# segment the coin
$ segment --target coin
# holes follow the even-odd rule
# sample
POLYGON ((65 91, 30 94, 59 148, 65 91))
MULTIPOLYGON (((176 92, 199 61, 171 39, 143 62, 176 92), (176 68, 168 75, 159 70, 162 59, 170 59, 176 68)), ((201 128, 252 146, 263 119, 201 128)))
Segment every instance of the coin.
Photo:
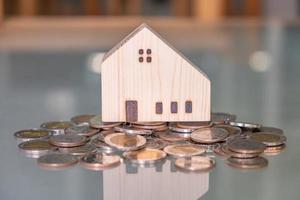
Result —
POLYGON ((186 158, 178 158, 175 162, 175 166, 179 168, 180 169, 187 171, 202 172, 206 172, 214 168, 216 164, 215 160, 211 158, 203 156, 192 156, 194 157, 186 158))
POLYGON ((81 166, 87 169, 94 170, 101 170, 118 166, 120 163, 120 157, 117 155, 108 155, 104 153, 92 153, 81 158, 80 161, 80 166, 81 166))
POLYGON ((166 130, 168 131, 160 132, 155 132, 154 134, 161 139, 169 142, 175 142, 188 140, 188 138, 187 137, 183 137, 179 134, 177 134, 177 133, 170 130, 166 130))
POLYGON ((177 125, 177 127, 187 129, 194 129, 207 128, 212 126, 212 123, 210 122, 179 122, 175 125, 177 125))
POLYGON ((90 137, 98 133, 99 131, 98 129, 92 128, 87 125, 75 125, 70 127, 65 130, 65 134, 70 134, 79 135, 83 136, 90 137))
POLYGON ((69 154, 77 156, 83 156, 89 153, 96 152, 96 150, 97 150, 95 146, 90 144, 85 144, 87 145, 80 146, 69 148, 59 148, 58 150, 63 153, 69 154))
POLYGON ((167 126, 166 124, 158 125, 143 125, 131 124, 132 127, 139 129, 154 130, 160 130, 166 128, 167 126))
POLYGON ((142 164, 150 164, 155 163, 162 160, 166 157, 166 153, 163 151, 156 149, 150 149, 146 148, 144 149, 135 151, 131 151, 123 153, 123 156, 128 160, 133 163, 142 164))
POLYGON ((190 128, 182 128, 177 125, 178 124, 173 122, 169 124, 169 129, 175 132, 187 133, 191 133, 194 129, 190 128))
POLYGON ((264 144, 268 147, 273 146, 278 146, 284 144, 285 141, 286 143, 286 137, 281 134, 272 133, 268 132, 257 132, 249 135, 249 139, 251 139, 260 142, 264 144))
POLYGON ((286 145, 284 144, 277 146, 268 147, 264 150, 264 154, 269 156, 276 155, 277 155, 283 151, 286 147, 286 145))
POLYGON ((90 126, 94 128, 103 129, 108 129, 115 128, 113 127, 123 124, 120 122, 103 122, 101 116, 99 115, 98 115, 94 116, 94 117, 90 119, 90 126))
POLYGON ((136 150, 141 148, 145 146, 146 142, 146 140, 143 136, 137 135, 132 135, 134 136, 127 135, 124 133, 117 133, 115 134, 111 134, 106 136, 105 139, 105 143, 118 149, 125 151, 136 150))
POLYGON ((250 153, 248 154, 255 153, 261 153, 265 150, 266 146, 263 143, 248 139, 236 138, 231 140, 230 140, 227 142, 228 148, 232 151, 240 153, 250 153))
POLYGON ((264 127, 261 127, 257 129, 254 130, 254 132, 268 132, 280 134, 283 134, 283 130, 278 128, 272 127, 268 127, 262 126, 264 127))
POLYGON ((48 153, 58 148, 54 146, 49 143, 48 141, 44 140, 33 140, 29 141, 23 142, 18 145, 19 149, 25 153, 30 157, 38 157, 41 155, 48 153))
POLYGON ((226 130, 219 128, 213 128, 215 127, 211 128, 198 129, 192 132, 191 137, 192 140, 196 142, 203 143, 213 143, 218 142, 223 140, 228 136, 228 132, 226 130))
POLYGON ((166 145, 166 143, 162 140, 158 138, 149 138, 148 140, 147 138, 146 147, 146 148, 151 149, 163 149, 166 145))
POLYGON ((138 128, 128 125, 120 125, 122 126, 118 126, 114 127, 114 130, 120 132, 125 133, 129 135, 151 135, 153 133, 152 130, 146 130, 138 128))
POLYGON ((246 158, 240 159, 242 158, 235 158, 231 157, 227 159, 227 164, 232 167, 236 168, 245 169, 256 169, 266 167, 268 164, 268 160, 264 158, 259 156, 259 157, 244 159, 246 158))
POLYGON ((230 114, 229 113, 215 112, 216 113, 211 113, 211 121, 215 124, 223 124, 237 120, 236 119, 236 115, 230 114))
POLYGON ((164 122, 131 122, 131 124, 143 126, 158 126, 165 125, 168 123, 164 122))
POLYGON ((69 154, 47 154, 45 155, 44 155, 39 158, 38 158, 37 162, 40 167, 48 169, 59 169, 69 167, 76 164, 78 162, 77 157, 69 154))
POLYGON ((72 123, 68 121, 49 121, 51 122, 46 122, 40 125, 42 126, 39 126, 43 129, 45 129, 53 132, 54 134, 55 135, 60 134, 64 134, 64 130, 70 127, 71 125, 72 127, 72 123))
POLYGON ((105 131, 101 131, 98 135, 97 139, 103 142, 104 142, 104 138, 108 135, 116 133, 117 132, 115 132, 112 130, 103 130, 105 131))
POLYGON ((229 125, 225 125, 221 124, 223 125, 216 125, 213 127, 217 128, 221 128, 226 130, 229 134, 230 135, 239 135, 243 132, 242 131, 239 127, 229 125))
POLYGON ((192 156, 201 154, 205 152, 205 149, 199 146, 192 144, 172 144, 174 145, 169 145, 164 148, 164 150, 167 154, 172 156, 175 157, 190 157, 192 156))
POLYGON ((229 125, 234 126, 240 127, 243 128, 254 129, 262 127, 262 125, 253 123, 241 122, 231 122, 233 121, 229 122, 229 125))
POLYGON ((40 129, 24 129, 26 130, 21 130, 15 133, 14 135, 17 140, 24 141, 28 141, 38 139, 47 139, 53 134, 49 131, 40 129))
POLYGON ((117 151, 117 149, 109 145, 104 142, 99 140, 100 139, 95 139, 91 141, 91 145, 92 144, 96 147, 100 149, 102 151, 106 153, 111 153, 117 151))
POLYGON ((87 114, 83 115, 78 115, 71 118, 71 122, 73 122, 75 124, 80 125, 84 125, 82 124, 86 125, 89 125, 89 123, 91 119, 92 118, 96 116, 94 115, 87 114))
POLYGON ((66 135, 58 135, 50 137, 49 142, 52 144, 56 146, 63 147, 73 147, 82 145, 86 143, 87 141, 86 137, 78 135, 75 135, 70 134, 66 135))
POLYGON ((241 153, 235 152, 230 150, 226 144, 222 144, 219 148, 214 149, 214 153, 223 157, 227 157, 244 158, 253 158, 259 156, 260 153, 241 153))

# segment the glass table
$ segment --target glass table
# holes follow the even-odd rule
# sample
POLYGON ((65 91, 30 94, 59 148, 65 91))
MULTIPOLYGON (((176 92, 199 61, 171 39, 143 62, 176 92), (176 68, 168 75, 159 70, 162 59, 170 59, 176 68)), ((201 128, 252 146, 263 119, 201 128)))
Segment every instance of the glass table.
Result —
POLYGON ((286 26, 279 23, 254 27, 248 26, 231 26, 216 28, 215 32, 226 38, 226 44, 220 48, 198 48, 196 43, 192 49, 182 50, 186 56, 208 74, 212 82, 212 111, 226 112, 237 114, 238 120, 261 123, 265 125, 283 128, 288 139, 287 148, 284 152, 276 156, 268 156, 269 164, 266 169, 251 171, 241 171, 227 166, 224 160, 216 156, 217 166, 212 172, 200 174, 185 174, 177 171, 172 166, 172 161, 168 160, 164 165, 152 168, 127 169, 125 163, 114 169, 101 172, 89 171, 78 166, 59 171, 47 171, 38 167, 35 160, 24 156, 18 149, 13 133, 21 129, 38 127, 45 121, 70 119, 74 115, 89 113, 94 114, 100 113, 100 75, 95 63, 107 49, 101 49, 97 52, 86 50, 73 52, 51 51, 0 51, 0 125, 1 129, 0 140, 0 156, 1 160, 0 169, 0 199, 10 200, 23 199, 41 199, 45 200, 62 199, 87 199, 91 200, 112 199, 162 199, 200 199, 245 200, 262 199, 266 200, 299 199, 300 193, 299 187, 300 179, 300 136, 299 132, 300 112, 300 66, 300 30, 298 26, 286 26))

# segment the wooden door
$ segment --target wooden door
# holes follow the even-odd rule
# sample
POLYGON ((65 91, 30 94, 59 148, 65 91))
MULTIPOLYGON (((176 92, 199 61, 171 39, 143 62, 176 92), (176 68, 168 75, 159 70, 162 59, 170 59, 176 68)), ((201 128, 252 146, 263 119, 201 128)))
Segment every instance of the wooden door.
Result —
POLYGON ((126 120, 127 122, 131 122, 138 121, 138 103, 137 101, 129 100, 131 101, 126 101, 126 120))

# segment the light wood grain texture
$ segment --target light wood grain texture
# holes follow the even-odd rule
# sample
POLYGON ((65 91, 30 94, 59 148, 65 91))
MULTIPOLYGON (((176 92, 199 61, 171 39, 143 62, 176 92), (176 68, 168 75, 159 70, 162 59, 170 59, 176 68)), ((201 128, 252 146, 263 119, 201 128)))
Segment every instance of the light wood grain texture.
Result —
POLYGON ((126 173, 126 165, 123 164, 113 169, 103 171, 103 185, 104 199, 115 200, 161 200, 159 199, 168 200, 193 200, 198 199, 208 191, 209 185, 209 173, 184 173, 177 171, 171 170, 171 163, 168 159, 159 171, 154 168, 138 168, 136 173, 126 173))
POLYGON ((134 31, 119 44, 106 54, 102 63, 101 69, 102 87, 102 117, 103 121, 129 121, 126 117, 126 101, 137 101, 138 105, 138 121, 210 121, 210 90, 211 90, 209 78, 198 68, 191 63, 180 53, 173 48, 148 26, 143 24, 134 31), (185 113, 185 104, 187 100, 192 102, 193 113, 185 113), (156 114, 156 110, 155 106, 157 102, 162 102, 163 106, 163 114, 156 114), (171 113, 171 102, 177 102, 178 108, 178 113, 171 113), (147 49, 151 49, 151 54, 147 54, 147 49), (151 62, 146 61, 151 55, 151 62), (139 54, 139 50, 143 50, 143 54, 139 54), (140 63, 140 57, 144 59, 140 63))
POLYGON ((217 21, 223 18, 224 4, 224 0, 193 0, 193 4, 192 9, 193 7, 193 13, 195 18, 203 21, 212 22, 217 21))

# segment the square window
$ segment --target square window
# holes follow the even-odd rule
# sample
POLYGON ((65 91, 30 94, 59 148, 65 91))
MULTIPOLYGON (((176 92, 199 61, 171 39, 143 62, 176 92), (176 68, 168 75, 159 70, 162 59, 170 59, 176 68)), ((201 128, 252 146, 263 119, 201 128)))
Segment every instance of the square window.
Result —
POLYGON ((171 102, 171 113, 177 113, 178 111, 178 107, 177 102, 171 102))

